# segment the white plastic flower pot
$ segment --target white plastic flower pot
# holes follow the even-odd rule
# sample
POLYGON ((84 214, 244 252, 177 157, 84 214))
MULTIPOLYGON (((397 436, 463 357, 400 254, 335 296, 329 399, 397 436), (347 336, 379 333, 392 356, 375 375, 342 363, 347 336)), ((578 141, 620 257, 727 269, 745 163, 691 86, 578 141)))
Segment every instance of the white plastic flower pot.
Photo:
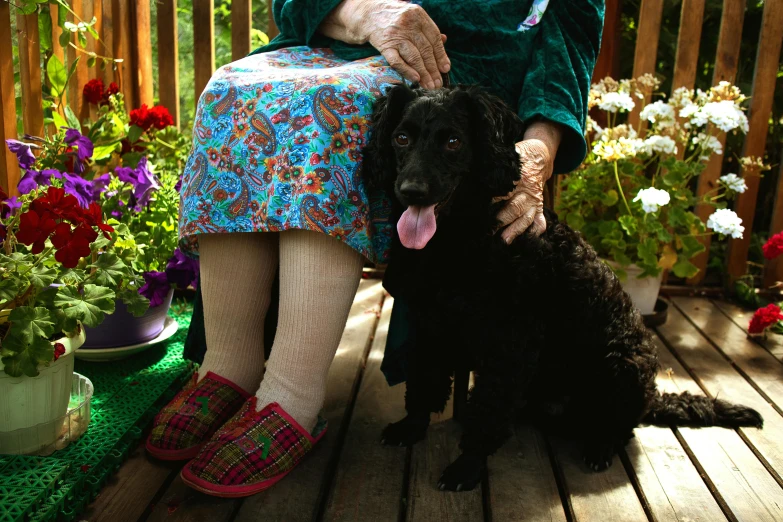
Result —
POLYGON ((64 337, 52 342, 62 344, 66 352, 47 366, 43 365, 39 366, 39 375, 35 377, 22 376, 18 377, 9 376, 3 371, 4 366, 0 360, 0 454, 6 453, 4 445, 4 433, 34 426, 43 425, 42 429, 37 430, 37 440, 30 440, 30 447, 16 448, 15 453, 35 453, 40 447, 50 445, 58 438, 61 426, 56 420, 63 418, 67 411, 73 383, 74 353, 85 341, 85 329, 80 326, 78 335, 71 337, 64 337))
MULTIPOLYGON (((663 271, 656 277, 645 277, 640 279, 639 276, 644 270, 634 264, 622 268, 627 274, 626 280, 620 282, 624 291, 630 296, 633 303, 642 315, 649 315, 654 313, 655 306, 659 293, 662 281, 663 271)), ((613 268, 620 268, 616 263, 606 260, 607 264, 613 268)))

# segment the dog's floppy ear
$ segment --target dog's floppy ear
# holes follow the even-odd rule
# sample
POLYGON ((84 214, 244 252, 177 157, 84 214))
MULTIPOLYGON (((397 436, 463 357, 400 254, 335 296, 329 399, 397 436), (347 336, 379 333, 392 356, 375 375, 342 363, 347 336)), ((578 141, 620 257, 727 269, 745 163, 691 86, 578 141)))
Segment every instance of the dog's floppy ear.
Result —
POLYGON ((373 108, 371 134, 369 141, 363 152, 363 176, 369 188, 386 188, 396 175, 396 162, 394 153, 391 143, 392 133, 401 120, 405 107, 416 98, 416 93, 404 84, 399 84, 390 89, 386 95, 376 100, 373 108))
POLYGON ((471 122, 476 132, 475 137, 478 147, 477 155, 482 184, 492 196, 504 196, 513 189, 515 181, 519 179, 519 159, 514 145, 523 138, 524 124, 516 114, 500 99, 476 87, 469 87, 463 91, 467 97, 472 110, 471 122))

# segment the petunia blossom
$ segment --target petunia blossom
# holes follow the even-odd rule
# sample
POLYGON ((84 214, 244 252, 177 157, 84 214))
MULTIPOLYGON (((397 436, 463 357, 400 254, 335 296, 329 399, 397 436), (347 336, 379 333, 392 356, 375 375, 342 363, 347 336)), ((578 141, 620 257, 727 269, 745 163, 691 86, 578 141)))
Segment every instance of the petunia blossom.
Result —
POLYGON ((28 169, 34 165, 36 161, 36 159, 32 152, 32 145, 13 139, 7 139, 6 143, 10 151, 17 156, 18 165, 23 169, 28 169))
POLYGON ((67 193, 73 195, 78 200, 80 207, 87 208, 94 199, 93 186, 90 182, 78 175, 74 175, 69 173, 64 173, 64 188, 67 193))
POLYGON ((195 259, 188 257, 178 248, 174 250, 174 255, 168 260, 165 272, 169 281, 177 286, 177 288, 184 289, 190 286, 196 287, 198 282, 199 272, 199 262, 195 259))
POLYGON ((92 157, 94 149, 94 145, 90 139, 82 135, 77 129, 67 128, 64 142, 72 146, 70 147, 77 146, 76 156, 77 160, 74 164, 74 173, 81 174, 84 170, 84 162, 92 157))
POLYGON ((146 283, 139 289, 139 293, 150 300, 150 307, 156 307, 161 305, 164 301, 171 287, 165 272, 147 272, 142 275, 146 283))
POLYGON ((23 175, 18 183, 17 187, 21 195, 25 195, 31 192, 40 186, 51 186, 51 177, 50 170, 45 170, 41 172, 33 170, 26 170, 24 175, 23 175))

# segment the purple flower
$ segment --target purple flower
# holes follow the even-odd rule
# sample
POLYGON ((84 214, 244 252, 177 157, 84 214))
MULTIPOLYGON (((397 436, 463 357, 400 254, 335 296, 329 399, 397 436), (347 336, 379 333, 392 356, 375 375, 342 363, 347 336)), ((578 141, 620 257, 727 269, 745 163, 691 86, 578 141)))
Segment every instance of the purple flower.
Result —
POLYGON ((188 257, 178 248, 174 250, 174 254, 168 261, 165 272, 169 281, 174 284, 180 289, 185 289, 191 285, 195 288, 197 286, 199 274, 199 262, 195 259, 188 257))
POLYGON ((52 177, 56 179, 61 179, 63 174, 59 171, 55 169, 46 169, 41 172, 42 175, 46 175, 50 178, 52 177))
POLYGON ((15 195, 8 199, 7 199, 0 204, 0 216, 4 219, 11 215, 15 214, 17 210, 21 208, 22 204, 15 195))
POLYGON ((96 202, 100 195, 107 190, 106 189, 111 180, 111 176, 108 172, 104 174, 96 177, 91 181, 93 192, 93 197, 96 202))
POLYGON ((137 175, 137 183, 134 190, 134 196, 137 201, 136 208, 139 210, 148 204, 153 193, 161 187, 156 177, 148 167, 148 162, 146 157, 142 157, 135 171, 137 175))
POLYGON ((94 148, 92 141, 88 138, 82 135, 78 130, 70 128, 66 130, 65 141, 69 145, 78 147, 76 154, 78 160, 74 164, 74 171, 78 174, 82 173, 84 170, 83 162, 92 157, 94 148))
POLYGON ((135 186, 137 182, 137 177, 136 173, 133 168, 127 167, 117 167, 114 172, 118 179, 123 182, 131 184, 135 186))
POLYGON ((175 189, 176 192, 180 192, 182 184, 182 178, 180 177, 175 185, 174 189, 175 189))
POLYGON ((13 139, 7 139, 6 143, 10 151, 16 155, 19 166, 23 169, 28 169, 35 163, 36 159, 32 152, 32 148, 29 144, 13 139))
POLYGON ((44 170, 42 173, 34 170, 26 170, 25 174, 21 178, 17 186, 19 191, 22 195, 26 195, 40 186, 51 186, 51 175, 49 174, 50 170, 44 170))
POLYGON ((157 307, 163 303, 170 289, 170 284, 165 272, 147 272, 143 274, 145 284, 139 289, 139 293, 150 300, 150 307, 157 307))
POLYGON ((63 174, 65 180, 64 185, 65 192, 76 197, 80 205, 84 208, 88 208, 91 202, 94 201, 93 184, 78 175, 74 175, 67 173, 63 174))

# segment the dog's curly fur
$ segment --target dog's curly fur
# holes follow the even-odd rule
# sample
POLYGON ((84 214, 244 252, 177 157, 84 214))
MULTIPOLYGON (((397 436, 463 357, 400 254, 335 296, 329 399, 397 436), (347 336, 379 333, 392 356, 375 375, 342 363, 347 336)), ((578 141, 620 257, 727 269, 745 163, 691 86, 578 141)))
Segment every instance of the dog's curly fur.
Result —
POLYGON ((593 471, 607 469, 617 448, 626 443, 640 422, 680 425, 761 426, 763 418, 750 408, 688 394, 659 394, 654 383, 659 364, 652 338, 614 274, 575 230, 558 221, 555 213, 546 210, 547 230, 540 238, 525 234, 506 246, 496 232, 498 206, 491 199, 508 193, 519 176, 519 159, 513 145, 523 137, 524 125, 501 101, 472 86, 430 91, 398 85, 376 103, 373 117, 374 133, 365 151, 364 175, 371 186, 382 186, 394 193, 396 218, 409 205, 428 206, 439 203, 436 233, 422 250, 405 249, 396 237, 385 282, 392 294, 408 301, 415 323, 416 346, 409 355, 406 400, 407 417, 383 430, 385 444, 411 444, 424 437, 431 412, 442 411, 449 397, 453 368, 459 362, 477 370, 477 379, 468 402, 461 445, 463 454, 445 470, 440 482, 441 489, 471 490, 480 480, 485 457, 495 452, 509 436, 513 417, 521 412, 526 418, 544 420, 583 442, 585 462, 593 471))

